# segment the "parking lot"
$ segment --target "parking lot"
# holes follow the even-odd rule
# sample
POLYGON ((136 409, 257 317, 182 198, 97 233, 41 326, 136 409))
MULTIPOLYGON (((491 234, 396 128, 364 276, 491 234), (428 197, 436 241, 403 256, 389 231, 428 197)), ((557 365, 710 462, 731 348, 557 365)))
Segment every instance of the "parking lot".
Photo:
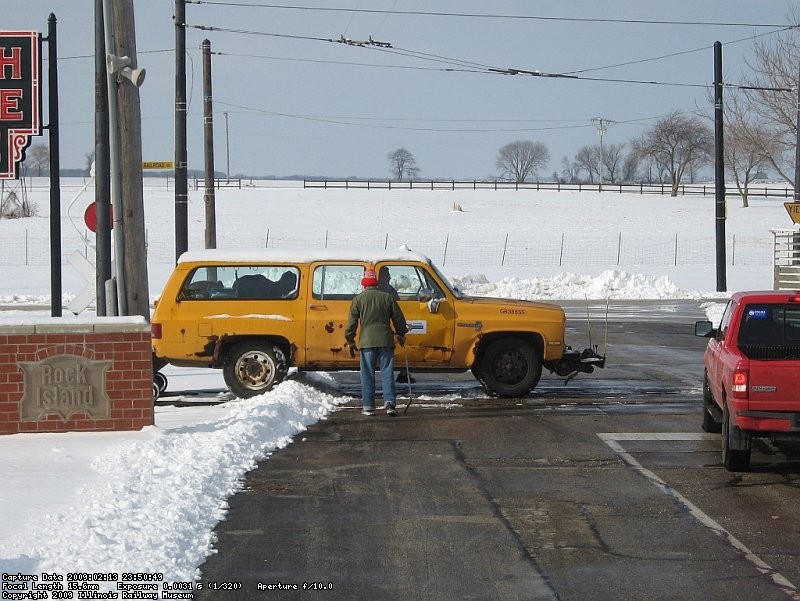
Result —
MULTIPOLYGON (((485 397, 469 378, 419 375, 411 408, 397 418, 360 416, 357 398, 268 458, 249 474, 244 490, 230 499, 229 516, 216 527, 218 553, 201 566, 204 587, 194 598, 463 599, 659 599, 800 598, 794 586, 800 582, 800 521, 794 508, 800 503, 800 462, 792 452, 760 443, 754 451, 752 472, 732 475, 720 466, 720 437, 700 431, 700 386, 704 340, 693 337, 692 321, 703 317, 697 303, 685 302, 666 308, 652 302, 609 308, 608 369, 590 376, 580 376, 565 386, 559 378, 546 377, 528 398, 505 400, 485 397), (234 591, 219 590, 219 583, 233 583, 234 591)), ((357 373, 337 373, 335 389, 357 395, 357 373)), ((588 336, 577 306, 569 335, 578 339, 588 336)), ((594 343, 605 343, 605 327, 592 323, 594 343)))

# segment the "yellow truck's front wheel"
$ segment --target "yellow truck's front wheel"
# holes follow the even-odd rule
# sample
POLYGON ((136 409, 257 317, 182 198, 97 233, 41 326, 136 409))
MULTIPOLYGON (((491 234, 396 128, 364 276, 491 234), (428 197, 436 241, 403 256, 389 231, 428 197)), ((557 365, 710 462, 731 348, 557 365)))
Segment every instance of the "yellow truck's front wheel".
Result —
POLYGON ((474 373, 485 388, 491 393, 501 397, 520 397, 529 393, 537 384, 541 376, 542 365, 535 349, 529 342, 519 338, 502 338, 492 341, 482 354, 474 373))
POLYGON ((227 352, 223 372, 225 381, 233 394, 241 398, 249 398, 265 392, 281 381, 286 373, 285 358, 280 350, 271 344, 254 341, 245 341, 235 345, 227 352))

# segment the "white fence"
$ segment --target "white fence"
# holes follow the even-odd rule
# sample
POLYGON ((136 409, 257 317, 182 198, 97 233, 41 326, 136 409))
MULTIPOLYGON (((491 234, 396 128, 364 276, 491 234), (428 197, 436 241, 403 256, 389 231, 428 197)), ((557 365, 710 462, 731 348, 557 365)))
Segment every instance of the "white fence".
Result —
MULTIPOLYGON (((677 234, 654 235, 645 239, 629 237, 621 233, 590 237, 563 234, 531 240, 519 240, 510 235, 493 239, 469 239, 449 234, 444 238, 394 239, 388 234, 369 237, 329 232, 311 237, 307 233, 266 231, 260 239, 248 239, 239 232, 218 234, 219 248, 256 247, 279 248, 397 248, 401 243, 425 254, 441 266, 476 267, 559 267, 574 269, 584 266, 605 266, 609 267, 715 265, 716 251, 715 238, 687 238, 677 234)), ((48 266, 50 259, 49 234, 25 230, 5 235, 0 241, 0 266, 48 266)), ((763 238, 747 238, 729 235, 726 242, 726 257, 729 265, 772 266, 774 248, 771 236, 763 238)), ((154 265, 174 265, 175 247, 172 237, 147 240, 148 262, 154 265)), ((75 230, 64 229, 62 241, 62 264, 76 250, 93 260, 94 250, 75 230)), ((190 248, 203 248, 203 239, 190 240, 190 248)))

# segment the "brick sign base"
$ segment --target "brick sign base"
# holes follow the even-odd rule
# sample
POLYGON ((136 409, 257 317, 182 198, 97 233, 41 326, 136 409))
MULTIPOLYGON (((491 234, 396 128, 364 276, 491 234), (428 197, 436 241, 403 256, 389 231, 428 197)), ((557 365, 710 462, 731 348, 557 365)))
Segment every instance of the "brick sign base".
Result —
POLYGON ((137 430, 154 423, 152 387, 152 348, 149 324, 141 317, 119 317, 82 321, 63 318, 42 318, 35 320, 0 321, 0 434, 39 432, 137 430))

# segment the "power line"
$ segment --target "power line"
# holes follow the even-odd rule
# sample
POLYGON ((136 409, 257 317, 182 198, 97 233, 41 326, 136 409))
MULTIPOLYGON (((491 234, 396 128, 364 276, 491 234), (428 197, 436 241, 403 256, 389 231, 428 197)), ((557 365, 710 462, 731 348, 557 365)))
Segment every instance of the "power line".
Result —
MULTIPOLYGON (((476 118, 464 119, 442 118, 414 118, 353 116, 307 115, 268 110, 215 99, 215 104, 238 109, 239 114, 255 114, 325 123, 336 125, 353 126, 371 129, 383 129, 446 133, 496 133, 551 131, 594 128, 597 118, 551 119, 484 119, 476 118), (405 122, 470 123, 566 123, 570 125, 552 125, 532 127, 489 128, 458 128, 412 127, 405 125, 397 125, 373 123, 377 121, 405 122)), ((604 118, 605 122, 620 125, 641 125, 664 118, 668 115, 613 120, 604 118)), ((695 109, 691 111, 677 111, 681 114, 699 114, 695 109)))
POLYGON ((262 55, 234 53, 213 51, 214 55, 244 58, 251 58, 269 60, 297 62, 305 62, 319 64, 335 64, 347 66, 370 67, 379 68, 445 72, 484 73, 483 69, 478 69, 430 67, 407 65, 368 63, 351 61, 343 61, 289 57, 282 57, 262 55))
MULTIPOLYGON (((638 64, 671 58, 688 54, 699 52, 705 52, 713 49, 713 45, 709 45, 694 49, 681 51, 676 52, 649 58, 639 59, 616 64, 570 71, 564 72, 567 74, 576 74, 638 64)), ((794 27, 785 27, 779 29, 730 41, 723 42, 724 47, 747 41, 751 41, 757 38, 782 32, 792 29, 794 27)))
MULTIPOLYGON (((255 35, 323 42, 330 43, 341 43, 352 46, 404 56, 415 59, 453 65, 458 68, 441 69, 449 71, 464 71, 487 74, 554 78, 600 82, 645 85, 700 88, 709 89, 713 84, 615 78, 588 77, 571 73, 553 73, 544 71, 519 68, 500 68, 481 63, 443 56, 404 48, 394 47, 389 43, 372 40, 358 41, 350 40, 342 36, 338 39, 248 30, 232 29, 222 27, 185 24, 186 27, 194 28, 206 31, 214 31, 246 35, 255 35)), ((787 91, 782 88, 775 88, 774 91, 787 91)), ((727 87, 742 87, 731 85, 727 87)))
MULTIPOLYGON (((296 119, 341 125, 380 129, 416 131, 444 133, 491 133, 547 131, 554 130, 577 129, 592 127, 592 123, 588 121, 571 125, 532 127, 494 128, 446 128, 424 127, 413 127, 396 125, 369 123, 363 123, 359 121, 376 121, 380 120, 391 121, 403 121, 403 119, 389 118, 340 117, 330 116, 304 115, 274 111, 227 102, 215 99, 215 104, 239 109, 246 112, 286 118, 296 119)), ((492 120, 452 120, 458 122, 492 122, 492 120)), ((416 121, 424 121, 428 119, 412 119, 416 121)))
POLYGON ((186 4, 209 5, 303 11, 356 13, 407 16, 455 17, 464 18, 530 20, 597 23, 637 24, 683 26, 755 27, 765 27, 778 28, 791 27, 787 24, 697 21, 681 21, 637 19, 600 18, 578 17, 554 17, 538 15, 530 15, 487 13, 447 12, 390 10, 331 7, 318 7, 254 3, 230 2, 219 0, 186 0, 186 4))

